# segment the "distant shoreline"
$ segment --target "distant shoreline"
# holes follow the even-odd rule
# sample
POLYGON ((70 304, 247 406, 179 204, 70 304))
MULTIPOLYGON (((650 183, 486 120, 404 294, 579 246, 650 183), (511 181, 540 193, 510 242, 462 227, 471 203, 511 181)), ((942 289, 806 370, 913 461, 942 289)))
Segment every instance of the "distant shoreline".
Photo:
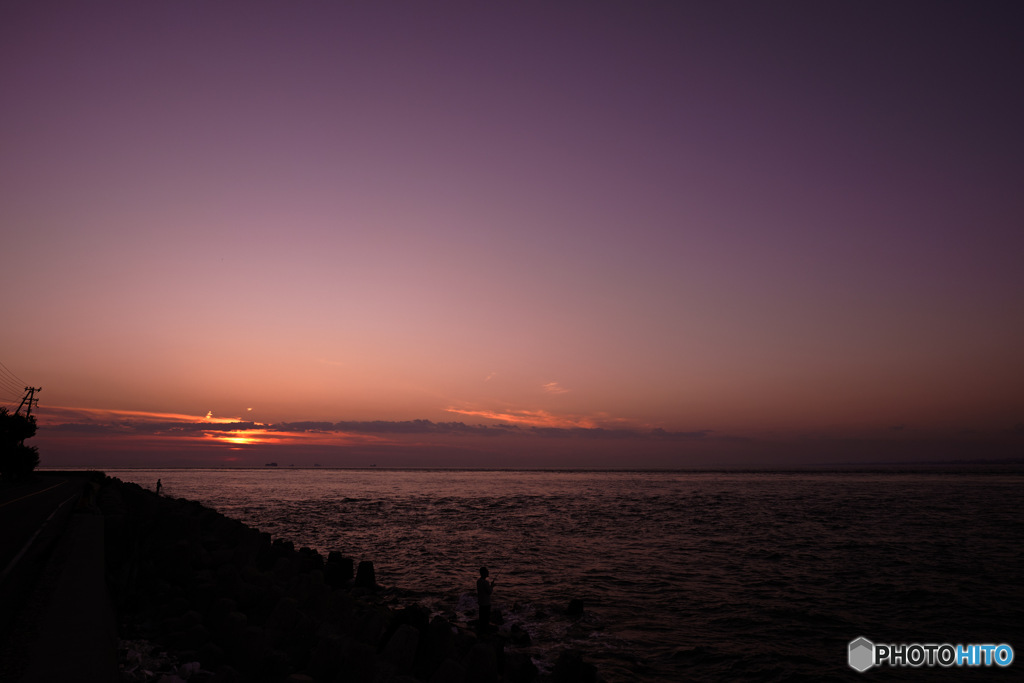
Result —
POLYGON ((168 471, 172 470, 193 471, 199 470, 222 471, 267 471, 271 472, 294 471, 413 472, 467 472, 498 473, 502 472, 577 473, 723 474, 775 474, 838 473, 883 473, 953 471, 968 471, 978 473, 985 471, 1024 471, 1024 458, 996 460, 965 460, 922 462, 869 463, 837 463, 771 467, 752 467, 746 466, 703 468, 610 468, 605 467, 529 468, 405 467, 376 466, 372 467, 246 466, 231 467, 221 466, 157 466, 135 467, 118 466, 86 467, 39 467, 35 470, 41 472, 124 471, 168 471))

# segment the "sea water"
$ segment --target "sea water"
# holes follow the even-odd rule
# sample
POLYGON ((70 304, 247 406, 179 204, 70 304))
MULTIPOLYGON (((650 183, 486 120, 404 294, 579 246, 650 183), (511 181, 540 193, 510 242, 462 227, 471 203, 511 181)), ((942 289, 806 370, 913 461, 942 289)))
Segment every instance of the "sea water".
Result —
POLYGON ((608 681, 756 680, 901 679, 912 673, 945 680, 1013 679, 1024 665, 1024 473, 1019 469, 813 472, 715 472, 352 470, 269 468, 262 470, 132 470, 107 473, 152 489, 160 478, 165 495, 194 499, 273 535, 325 553, 336 550, 357 560, 374 561, 378 583, 394 588, 403 602, 417 602, 458 622, 474 618, 474 585, 480 566, 487 565, 497 582, 493 601, 508 625, 519 624, 531 634, 530 654, 542 670, 550 670, 557 652, 565 646, 581 650, 608 681), (879 643, 1008 643, 1020 654, 1010 668, 876 669, 860 675, 847 664, 847 643, 860 636, 879 643), (583 617, 565 614, 570 599, 583 600, 583 617))

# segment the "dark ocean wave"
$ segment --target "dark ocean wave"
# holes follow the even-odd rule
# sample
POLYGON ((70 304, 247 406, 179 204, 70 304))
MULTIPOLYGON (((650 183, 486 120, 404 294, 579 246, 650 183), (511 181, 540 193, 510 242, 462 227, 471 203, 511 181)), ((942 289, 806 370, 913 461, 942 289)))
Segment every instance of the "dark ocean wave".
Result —
MULTIPOLYGON (((335 550, 375 562, 378 580, 455 619, 472 618, 475 569, 486 564, 498 582, 494 598, 509 624, 519 624, 532 635, 531 653, 542 668, 549 666, 556 649, 568 645, 582 649, 609 681, 864 679, 846 664, 846 645, 859 635, 881 642, 1009 643, 1021 648, 1024 619, 1024 478, 1020 474, 888 472, 788 473, 373 471, 165 471, 111 473, 146 486, 161 477, 167 494, 196 499, 262 529, 324 552, 335 550), (583 617, 568 617, 564 608, 573 597, 584 601, 583 617)), ((1008 671, 949 669, 915 672, 939 680, 1010 678, 1008 671)), ((873 680, 893 680, 912 671, 880 668, 869 673, 873 680)))

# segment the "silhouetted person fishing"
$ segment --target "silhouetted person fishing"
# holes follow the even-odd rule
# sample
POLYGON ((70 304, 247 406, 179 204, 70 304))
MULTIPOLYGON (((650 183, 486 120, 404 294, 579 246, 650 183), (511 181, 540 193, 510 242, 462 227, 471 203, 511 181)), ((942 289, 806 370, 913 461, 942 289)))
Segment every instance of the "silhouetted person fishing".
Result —
POLYGON ((495 581, 488 581, 489 573, 487 567, 480 567, 480 577, 477 581, 477 594, 479 610, 479 629, 482 633, 489 628, 491 612, 491 595, 495 581))
POLYGON ((162 487, 162 482, 159 478, 156 484, 156 495, 160 495, 162 487))

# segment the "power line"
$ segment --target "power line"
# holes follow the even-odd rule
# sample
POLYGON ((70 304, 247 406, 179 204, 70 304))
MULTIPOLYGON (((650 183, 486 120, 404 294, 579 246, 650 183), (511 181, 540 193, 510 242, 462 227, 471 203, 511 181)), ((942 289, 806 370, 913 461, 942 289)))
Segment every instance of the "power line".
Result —
POLYGON ((20 394, 24 385, 21 383, 17 384, 3 377, 0 377, 0 387, 13 391, 20 394))
POLYGON ((24 392, 11 389, 4 388, 0 390, 0 398, 10 399, 14 402, 19 402, 24 392))
POLYGON ((18 401, 24 393, 24 388, 19 390, 12 387, 10 388, 0 388, 0 396, 13 397, 17 397, 18 401))
POLYGON ((14 396, 4 393, 0 395, 0 404, 7 408, 9 413, 15 413, 15 406, 17 406, 21 400, 21 396, 14 396))
POLYGON ((0 363, 0 369, 12 379, 14 380, 17 385, 24 385, 28 383, 22 380, 1 362, 0 363))
POLYGON ((17 405, 22 399, 22 395, 14 395, 13 393, 4 391, 6 392, 0 392, 0 401, 17 405))
POLYGON ((15 375, 5 368, 0 368, 0 381, 8 382, 12 384, 22 385, 25 383, 19 380, 15 375))

